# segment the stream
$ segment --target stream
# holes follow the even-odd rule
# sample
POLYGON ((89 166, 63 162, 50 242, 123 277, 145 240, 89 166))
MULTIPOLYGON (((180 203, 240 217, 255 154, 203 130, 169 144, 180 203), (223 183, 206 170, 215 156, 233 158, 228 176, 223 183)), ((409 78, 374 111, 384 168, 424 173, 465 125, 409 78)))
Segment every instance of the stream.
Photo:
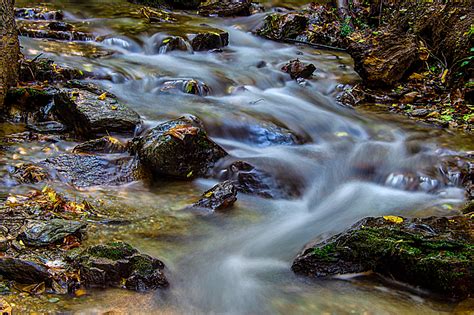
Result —
MULTIPOLYGON (((85 313, 112 311, 128 313, 187 314, 427 314, 450 313, 454 306, 426 294, 374 276, 353 276, 336 279, 310 280, 296 276, 290 269, 292 260, 310 240, 326 238, 340 232, 366 216, 396 215, 407 216, 450 215, 464 202, 463 190, 456 186, 455 178, 448 185, 432 171, 449 155, 474 149, 473 138, 417 124, 400 117, 362 108, 357 110, 337 104, 335 97, 341 86, 358 81, 350 56, 343 53, 267 41, 250 33, 263 19, 266 13, 236 18, 206 18, 179 11, 173 12, 176 22, 149 24, 136 14, 140 7, 121 0, 81 1, 48 1, 18 0, 16 7, 40 5, 65 10, 65 19, 81 30, 103 35, 105 39, 98 42, 62 42, 21 37, 22 51, 29 59, 41 54, 59 63, 97 74, 106 79, 94 81, 140 114, 147 128, 187 113, 198 116, 204 123, 209 136, 234 157, 276 176, 294 190, 296 197, 289 199, 268 199, 240 194, 234 207, 226 212, 204 215, 183 209, 218 182, 208 179, 199 179, 192 182, 166 181, 155 183, 151 188, 140 181, 118 186, 77 189, 58 181, 51 186, 72 198, 92 200, 100 204, 107 215, 128 223, 112 225, 92 224, 85 244, 94 244, 99 241, 122 240, 164 261, 167 267, 166 274, 171 284, 169 289, 140 293, 117 289, 91 290, 83 297, 63 297, 54 305, 55 311, 85 313), (219 53, 175 51, 163 53, 156 49, 156 43, 170 35, 187 34, 197 30, 215 28, 228 32, 230 44, 219 53), (194 79, 210 86, 209 96, 201 96, 182 93, 161 93, 158 87, 164 80, 194 79), (314 64, 317 69, 312 79, 297 83, 279 69, 286 63, 295 58, 314 64), (303 144, 294 144, 278 132, 279 128, 290 130, 303 144), (421 179, 417 189, 408 188, 409 176, 415 174, 421 179)), ((77 142, 61 141, 57 143, 39 143, 28 146, 16 145, 16 151, 0 156, 0 165, 39 161, 72 150, 77 142)), ((32 188, 42 188, 38 185, 0 186, 0 195, 24 192, 32 188)), ((267 7, 281 5, 296 6, 304 1, 261 1, 267 7)), ((3 124, 0 133, 5 134, 22 131, 22 125, 3 124)), ((40 299, 27 302, 31 311, 49 310, 40 299)), ((6 172, 2 165, 0 175, 6 172)))

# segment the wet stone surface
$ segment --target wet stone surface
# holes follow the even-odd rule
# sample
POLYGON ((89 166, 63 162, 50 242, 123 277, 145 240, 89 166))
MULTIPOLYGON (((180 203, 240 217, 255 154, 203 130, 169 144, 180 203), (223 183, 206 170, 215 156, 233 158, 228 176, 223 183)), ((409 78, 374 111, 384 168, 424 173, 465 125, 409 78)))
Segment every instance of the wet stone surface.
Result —
POLYGON ((38 247, 51 245, 63 241, 65 237, 73 236, 80 240, 82 239, 86 225, 87 224, 81 222, 58 219, 53 219, 48 221, 30 220, 26 222, 22 229, 22 232, 18 235, 18 239, 23 241, 25 245, 38 247))
POLYGON ((466 216, 421 218, 409 219, 393 216, 388 216, 381 218, 367 218, 360 221, 348 230, 323 242, 309 244, 296 258, 292 266, 292 270, 297 273, 313 277, 323 277, 340 274, 357 273, 371 270, 398 280, 454 298, 461 299, 465 298, 474 292, 474 253, 472 232, 474 228, 472 220, 466 216))
POLYGON ((205 176, 219 159, 227 155, 225 151, 208 137, 200 120, 193 116, 187 116, 161 124, 133 140, 131 151, 137 154, 141 162, 157 176, 168 176, 183 179, 191 179, 200 176, 205 176))
POLYGON ((77 88, 69 88, 61 89, 59 93, 54 96, 55 104, 54 111, 61 120, 75 131, 79 135, 86 138, 90 138, 98 134, 105 134, 109 132, 114 132, 126 134, 133 134, 141 124, 140 116, 135 112, 116 100, 114 96, 97 88, 89 87, 88 90, 77 88))
POLYGON ((237 189, 232 181, 226 181, 216 185, 204 193, 203 192, 202 198, 190 207, 197 208, 201 208, 208 209, 213 211, 220 210, 224 210, 231 207, 237 199, 237 189))
POLYGON ((141 178, 141 172, 136 160, 131 157, 127 157, 115 159, 109 159, 102 157, 92 155, 74 154, 63 154, 56 157, 48 158, 38 164, 48 170, 52 177, 69 183, 77 187, 84 187, 104 185, 121 185, 141 178))

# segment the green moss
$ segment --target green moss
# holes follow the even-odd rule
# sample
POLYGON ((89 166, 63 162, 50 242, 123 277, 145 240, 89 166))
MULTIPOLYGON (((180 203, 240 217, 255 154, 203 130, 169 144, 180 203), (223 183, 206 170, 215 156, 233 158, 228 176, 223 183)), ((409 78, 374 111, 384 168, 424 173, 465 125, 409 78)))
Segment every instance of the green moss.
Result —
POLYGON ((144 275, 148 274, 154 270, 153 263, 152 259, 151 258, 144 255, 137 255, 132 258, 131 262, 132 266, 132 270, 142 275, 144 275))
POLYGON ((116 260, 123 259, 138 252, 130 245, 126 243, 120 242, 114 242, 108 244, 102 245, 98 245, 91 247, 87 250, 87 254, 95 257, 102 258, 107 258, 112 260, 116 260))

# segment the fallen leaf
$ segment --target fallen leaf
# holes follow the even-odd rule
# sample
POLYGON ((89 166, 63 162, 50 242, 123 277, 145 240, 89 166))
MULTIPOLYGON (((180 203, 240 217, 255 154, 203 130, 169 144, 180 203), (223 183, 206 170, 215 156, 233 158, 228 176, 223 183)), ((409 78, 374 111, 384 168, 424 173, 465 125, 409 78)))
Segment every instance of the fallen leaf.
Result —
POLYGON ((388 216, 383 216, 383 219, 390 222, 398 224, 402 223, 404 221, 403 218, 402 218, 398 216, 394 216, 390 215, 388 216))
POLYGON ((105 92, 100 95, 98 97, 99 100, 105 100, 107 96, 107 93, 105 92))
POLYGON ((197 135, 199 128, 193 126, 187 125, 178 125, 174 127, 169 129, 168 131, 163 134, 168 135, 170 135, 180 140, 184 140, 185 136, 188 135, 197 135))

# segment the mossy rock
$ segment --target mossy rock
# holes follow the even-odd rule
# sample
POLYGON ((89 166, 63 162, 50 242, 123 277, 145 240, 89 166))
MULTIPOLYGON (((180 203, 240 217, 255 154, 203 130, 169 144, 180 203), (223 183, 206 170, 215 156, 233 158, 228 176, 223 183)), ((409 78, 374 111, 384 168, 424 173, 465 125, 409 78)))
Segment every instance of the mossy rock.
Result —
POLYGON ((122 242, 114 242, 106 244, 102 244, 89 247, 81 252, 77 252, 69 256, 72 265, 80 271, 81 281, 86 287, 97 287, 122 286, 128 289, 138 291, 145 291, 154 289, 167 287, 169 284, 163 272, 165 265, 159 260, 148 255, 140 253, 137 249, 126 243, 122 242))
POLYGON ((410 219, 389 216, 381 218, 367 218, 360 221, 350 229, 323 242, 310 244, 298 256, 293 263, 292 270, 297 273, 313 277, 323 277, 332 275, 363 272, 371 270, 403 282, 424 288, 451 298, 463 299, 471 295, 474 291, 474 265, 473 224, 471 219, 465 216, 420 218, 410 219))

